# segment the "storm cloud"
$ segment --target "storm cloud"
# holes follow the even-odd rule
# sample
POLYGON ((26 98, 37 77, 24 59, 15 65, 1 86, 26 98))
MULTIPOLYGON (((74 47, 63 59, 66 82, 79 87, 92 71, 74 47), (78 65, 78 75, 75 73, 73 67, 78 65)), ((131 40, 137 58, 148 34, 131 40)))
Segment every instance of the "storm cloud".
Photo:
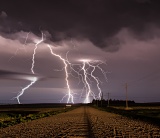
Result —
MULTIPOLYGON (((50 39, 55 42, 73 38, 80 40, 87 39, 91 41, 95 46, 102 48, 109 52, 113 52, 119 50, 119 44, 121 43, 117 38, 116 40, 112 38, 115 35, 123 28, 128 28, 140 39, 148 39, 145 35, 148 30, 149 26, 155 26, 159 27, 160 20, 159 16, 160 12, 159 6, 160 2, 157 0, 100 0, 85 0, 77 1, 71 0, 37 1, 33 1, 27 0, 23 1, 19 0, 15 0, 14 2, 10 1, 5 1, 1 2, 0 9, 2 18, 0 18, 1 24, 1 32, 10 33, 14 33, 20 31, 30 31, 40 36, 40 30, 47 30, 51 35, 50 39)), ((147 37, 152 37, 151 35, 147 37)))

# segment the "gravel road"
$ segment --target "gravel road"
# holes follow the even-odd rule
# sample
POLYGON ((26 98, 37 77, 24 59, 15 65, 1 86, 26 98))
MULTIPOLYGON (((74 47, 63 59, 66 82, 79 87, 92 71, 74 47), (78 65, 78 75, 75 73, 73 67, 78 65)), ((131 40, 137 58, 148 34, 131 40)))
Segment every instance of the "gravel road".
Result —
POLYGON ((24 123, 23 123, 13 126, 1 129, 0 130, 0 138, 160 138, 160 127, 147 123, 141 121, 133 120, 127 118, 120 115, 112 114, 114 113, 109 113, 95 109, 90 107, 84 106, 85 107, 80 107, 74 110, 49 117, 44 118, 24 123))

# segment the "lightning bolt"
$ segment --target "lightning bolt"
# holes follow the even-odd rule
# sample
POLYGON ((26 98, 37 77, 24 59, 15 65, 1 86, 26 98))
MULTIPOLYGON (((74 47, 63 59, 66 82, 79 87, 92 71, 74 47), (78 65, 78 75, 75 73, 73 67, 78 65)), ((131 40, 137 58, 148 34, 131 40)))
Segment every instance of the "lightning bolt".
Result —
POLYGON ((64 68, 66 76, 65 78, 67 86, 68 92, 69 93, 62 98, 63 101, 64 97, 66 97, 68 94, 68 98, 67 102, 68 104, 71 100, 72 103, 74 103, 73 97, 69 83, 69 79, 68 81, 69 76, 68 69, 67 71, 68 66, 67 62, 64 58, 59 55, 54 53, 50 45, 48 43, 47 47, 49 48, 51 54, 59 58, 64 64, 64 68))
POLYGON ((95 97, 91 90, 90 85, 88 81, 89 80, 90 82, 90 80, 87 76, 88 72, 87 74, 87 69, 85 69, 85 61, 83 65, 83 66, 80 64, 71 64, 73 63, 69 62, 68 57, 69 50, 66 54, 66 61, 70 67, 71 70, 70 73, 71 76, 78 79, 79 80, 78 85, 79 85, 81 81, 84 85, 84 88, 83 86, 82 91, 80 97, 81 98, 83 94, 85 88, 86 92, 86 94, 88 98, 85 98, 87 99, 83 102, 85 103, 89 103, 89 96, 90 92, 93 96, 94 97, 95 97), (77 74, 77 76, 73 75, 72 72, 72 71, 77 74), (78 68, 74 69, 75 66, 78 66, 78 68), (83 71, 83 74, 80 72, 83 71))
MULTIPOLYGON (((37 80, 36 76, 35 78, 34 76, 33 80, 31 80, 30 84, 25 87, 18 93, 16 97, 12 98, 13 99, 17 99, 17 100, 20 105, 20 102, 19 97, 23 95, 25 91, 26 90, 30 88, 37 80)), ((32 58, 32 65, 31 70, 32 74, 35 74, 34 70, 32 69, 34 69, 35 61, 35 57, 36 51, 38 47, 38 45, 44 41, 43 34, 43 32, 40 33, 42 33, 42 37, 41 40, 38 41, 35 45, 35 46, 32 58)), ((28 38, 28 36, 30 32, 27 34, 27 35, 24 45, 25 45, 28 38)))
POLYGON ((98 90, 99 91, 98 98, 99 99, 101 99, 102 95, 102 93, 101 89, 99 85, 100 85, 100 81, 102 83, 98 78, 93 75, 94 72, 96 68, 97 67, 92 65, 88 62, 87 62, 89 66, 91 66, 93 69, 90 74, 92 78, 96 81, 98 90))
POLYGON ((27 36, 26 36, 24 44, 23 43, 23 48, 17 48, 17 50, 15 52, 13 56, 12 55, 8 61, 10 62, 12 59, 13 58, 15 57, 20 49, 24 49, 25 51, 26 52, 27 52, 25 46, 28 39, 28 37, 30 33, 31 32, 27 33, 27 36))
POLYGON ((86 64, 85 60, 83 63, 82 69, 84 74, 85 85, 84 83, 86 90, 86 97, 84 101, 84 103, 89 103, 90 102, 89 97, 89 96, 91 93, 91 88, 89 83, 87 79, 88 77, 87 76, 87 72, 85 68, 86 64))
POLYGON ((98 93, 98 99, 101 99, 102 97, 102 91, 100 87, 100 83, 102 83, 98 77, 94 76, 94 71, 97 69, 99 69, 102 73, 104 76, 105 80, 107 80, 106 72, 99 66, 102 64, 104 64, 104 62, 97 60, 93 61, 85 59, 81 60, 83 62, 83 66, 82 68, 84 77, 84 81, 83 81, 85 89, 86 89, 86 97, 84 101, 84 103, 89 103, 90 101, 89 96, 91 95, 95 100, 96 98, 95 94, 96 95, 91 89, 91 83, 90 85, 89 81, 92 82, 90 78, 87 76, 89 76, 95 80, 96 84, 97 87, 99 92, 98 93), (92 68, 92 69, 89 73, 89 69, 92 68), (97 63, 96 64, 96 65, 93 64, 97 63), (88 66, 88 68, 85 67, 88 66))
POLYGON ((78 84, 81 82, 82 82, 84 86, 82 90, 81 97, 82 97, 84 90, 86 91, 86 95, 85 98, 84 103, 89 103, 90 101, 89 97, 91 96, 95 99, 101 99, 102 97, 102 91, 100 87, 100 84, 104 83, 99 79, 99 78, 94 75, 94 73, 96 69, 101 70, 99 71, 103 74, 105 81, 106 79, 106 83, 108 80, 106 74, 108 73, 104 71, 100 66, 101 64, 105 64, 106 66, 106 63, 105 63, 100 60, 91 60, 85 59, 81 60, 83 63, 83 65, 79 64, 73 64, 69 62, 68 58, 67 54, 68 56, 69 50, 66 55, 66 61, 70 67, 71 70, 70 73, 72 76, 79 79, 79 83, 78 84), (96 84, 98 91, 98 96, 96 96, 96 94, 91 90, 92 84, 91 86, 92 82, 92 80, 88 77, 90 76, 96 83, 96 84), (76 76, 75 77, 72 73, 72 71, 78 75, 76 76), (79 66, 79 68, 74 69, 75 66, 79 66), (92 68, 91 72, 90 69, 90 68, 92 68), (82 73, 81 71, 83 71, 83 75, 82 73))
MULTIPOLYGON (((98 91, 98 99, 101 99, 102 97, 102 91, 100 87, 100 83, 102 83, 100 79, 98 77, 94 76, 94 73, 96 69, 100 70, 104 77, 107 82, 107 78, 106 73, 100 66, 102 64, 104 64, 105 63, 99 60, 91 60, 83 59, 79 61, 82 61, 82 64, 73 64, 69 61, 67 56, 69 52, 69 50, 66 54, 66 58, 64 58, 60 55, 55 53, 52 48, 48 43, 47 46, 49 48, 50 52, 53 56, 57 57, 63 62, 64 66, 62 69, 63 70, 56 70, 59 71, 63 71, 64 69, 65 75, 65 79, 67 87, 68 92, 67 93, 62 99, 61 101, 63 101, 65 97, 67 97, 68 95, 67 103, 72 102, 70 103, 74 103, 74 98, 73 93, 71 90, 71 88, 69 82, 69 75, 71 75, 74 77, 79 79, 78 85, 82 80, 82 82, 84 86, 82 90, 81 97, 85 88, 86 95, 85 93, 85 98, 84 103, 88 103, 90 102, 90 98, 88 97, 92 96, 95 100, 96 99, 96 95, 92 90, 92 80, 97 83, 96 84, 98 91), (73 75, 72 72, 76 73, 77 75, 78 76, 73 75), (80 67, 75 69, 75 68, 73 67, 77 66, 80 67), (70 68, 70 72, 69 70, 70 68)), ((31 70, 32 74, 35 74, 34 70, 35 64, 35 60, 36 52, 38 48, 38 45, 42 43, 44 40, 44 35, 42 31, 41 33, 42 35, 41 40, 37 41, 34 46, 35 46, 33 51, 32 60, 31 70)), ((19 104, 20 104, 20 102, 19 98, 23 95, 25 91, 31 87, 35 82, 36 84, 37 79, 35 76, 28 85, 21 90, 14 99, 16 98, 19 104)), ((28 32, 24 45, 25 45, 28 38, 29 33, 28 32)), ((18 51, 17 49, 16 53, 16 55, 18 51)), ((71 42, 73 43, 72 39, 71 42)), ((74 47, 75 49, 75 44, 74 47)))
POLYGON ((34 70, 35 60, 36 51, 38 47, 38 45, 44 41, 43 34, 43 32, 40 33, 42 33, 42 37, 41 40, 40 40, 35 44, 34 53, 33 51, 32 62, 31 71, 34 75, 35 74, 34 70))
POLYGON ((30 84, 23 88, 17 95, 18 96, 11 98, 13 99, 17 99, 18 103, 21 104, 19 99, 21 95, 22 96, 24 94, 25 90, 29 89, 37 80, 37 78, 35 76, 32 81, 31 80, 30 84))

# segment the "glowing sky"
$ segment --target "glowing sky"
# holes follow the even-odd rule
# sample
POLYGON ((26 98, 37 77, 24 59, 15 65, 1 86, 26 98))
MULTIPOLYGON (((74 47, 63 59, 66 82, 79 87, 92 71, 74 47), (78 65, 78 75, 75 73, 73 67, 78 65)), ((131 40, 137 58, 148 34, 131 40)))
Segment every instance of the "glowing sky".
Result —
MULTIPOLYGON (((68 58, 71 63, 77 64, 81 64, 83 60, 100 60, 106 63, 100 66, 107 72, 108 81, 106 82, 101 72, 97 70, 94 74, 104 82, 100 85, 106 99, 108 91, 111 99, 125 99, 125 83, 128 83, 128 98, 137 102, 158 102, 160 98, 160 39, 160 17, 159 0, 76 0, 62 0, 46 1, 14 0, 14 2, 6 0, 0 4, 0 103, 6 102, 16 103, 16 100, 11 101, 12 97, 15 97, 21 89, 30 83, 30 79, 35 76, 39 79, 37 83, 27 90, 21 98, 22 103, 45 102, 60 102, 61 98, 66 94, 66 88, 65 75, 64 71, 55 71, 62 69, 64 65, 60 60, 52 55, 46 45, 50 44, 55 52, 65 58, 66 54, 69 50, 68 58), (45 35, 45 40, 38 47, 35 59, 35 68, 34 66, 35 75, 31 73, 32 59, 35 44, 40 40, 42 30, 45 35)), ((75 102, 81 102, 86 98, 81 95, 82 83, 78 84, 78 80, 70 75, 69 80, 75 98, 75 102)), ((91 87, 94 92, 98 91, 94 82, 91 87)))

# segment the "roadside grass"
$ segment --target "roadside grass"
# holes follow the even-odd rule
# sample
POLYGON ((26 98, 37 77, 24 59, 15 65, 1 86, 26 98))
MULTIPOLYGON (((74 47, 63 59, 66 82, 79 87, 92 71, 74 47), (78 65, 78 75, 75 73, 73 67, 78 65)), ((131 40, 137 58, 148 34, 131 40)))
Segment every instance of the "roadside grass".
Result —
POLYGON ((151 123, 155 125, 156 125, 160 126, 160 107, 132 107, 127 110, 125 109, 127 108, 121 107, 98 107, 94 106, 94 108, 96 108, 100 110, 106 111, 112 113, 119 114, 121 115, 132 119, 136 119, 151 123))
POLYGON ((15 109, 6 109, 0 110, 0 128, 3 128, 11 126, 24 122, 32 121, 33 120, 42 118, 51 116, 56 115, 60 113, 63 113, 74 109, 77 107, 72 107, 66 108, 62 107, 64 108, 38 108, 40 109, 35 108, 29 109, 25 108, 15 109))

